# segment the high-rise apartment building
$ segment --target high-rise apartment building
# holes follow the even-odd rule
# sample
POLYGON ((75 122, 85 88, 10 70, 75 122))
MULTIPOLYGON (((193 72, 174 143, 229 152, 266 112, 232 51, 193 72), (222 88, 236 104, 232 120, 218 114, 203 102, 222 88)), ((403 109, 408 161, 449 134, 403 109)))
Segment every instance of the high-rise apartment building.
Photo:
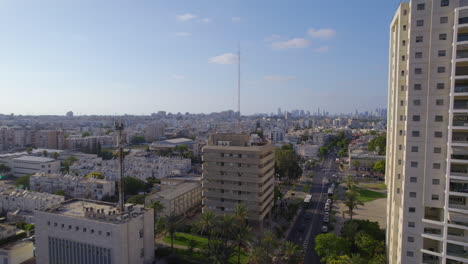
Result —
POLYGON ((237 134, 214 134, 209 137, 208 144, 203 149, 203 177, 202 181, 203 195, 203 210, 209 210, 220 214, 227 213, 231 213, 238 203, 244 204, 248 210, 248 219, 253 223, 263 224, 263 221, 270 211, 273 205, 274 173, 274 145, 263 141, 254 143, 250 141, 249 135, 237 134))
POLYGON ((120 213, 116 204, 89 200, 73 199, 45 211, 35 211, 36 237, 36 263, 59 264, 63 263, 74 264, 113 264, 154 263, 154 220, 153 209, 147 209, 142 206, 125 204, 125 212, 120 213))
POLYGON ((468 60, 468 0, 412 0, 408 3, 401 3, 391 23, 390 30, 387 154, 386 182, 388 186, 387 227, 387 238, 389 264, 426 263, 468 263, 468 60))

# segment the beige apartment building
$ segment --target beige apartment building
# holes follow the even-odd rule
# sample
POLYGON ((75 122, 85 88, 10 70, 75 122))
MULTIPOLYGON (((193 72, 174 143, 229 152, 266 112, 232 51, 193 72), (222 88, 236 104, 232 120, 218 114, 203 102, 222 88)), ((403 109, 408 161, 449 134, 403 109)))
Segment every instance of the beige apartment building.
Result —
POLYGON ((468 60, 468 0, 412 0, 409 2, 400 4, 391 23, 390 34, 387 152, 386 182, 388 187, 387 216, 387 252, 390 264, 425 263, 468 263, 468 60))
POLYGON ((209 137, 208 144, 203 149, 203 174, 202 178, 203 198, 203 210, 209 210, 220 214, 227 213, 231 213, 237 204, 242 203, 248 208, 248 219, 254 223, 263 224, 263 220, 269 213, 273 205, 274 173, 274 146, 267 142, 251 142, 249 135, 235 134, 214 134, 209 137))

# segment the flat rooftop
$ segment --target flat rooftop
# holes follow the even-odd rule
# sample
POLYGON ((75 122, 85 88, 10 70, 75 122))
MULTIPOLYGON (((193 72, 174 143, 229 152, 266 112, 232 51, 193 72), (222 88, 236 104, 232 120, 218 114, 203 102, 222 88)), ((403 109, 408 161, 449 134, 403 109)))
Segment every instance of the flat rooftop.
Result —
POLYGON ((85 200, 71 200, 65 202, 61 204, 60 210, 54 211, 53 213, 75 217, 80 218, 84 218, 85 216, 86 208, 93 208, 93 211, 104 210, 105 215, 109 212, 117 211, 117 207, 115 204, 111 203, 97 202, 85 200))
POLYGON ((42 163, 53 162, 54 160, 55 159, 45 157, 29 156, 24 156, 16 158, 15 158, 12 160, 18 161, 22 161, 33 162, 42 163))

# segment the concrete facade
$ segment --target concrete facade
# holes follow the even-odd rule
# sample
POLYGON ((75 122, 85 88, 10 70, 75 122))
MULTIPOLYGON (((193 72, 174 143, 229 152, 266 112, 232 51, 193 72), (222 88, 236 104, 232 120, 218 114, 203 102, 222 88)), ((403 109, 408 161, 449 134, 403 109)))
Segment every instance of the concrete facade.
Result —
POLYGON ((231 213, 238 203, 244 204, 248 210, 248 218, 250 221, 262 223, 265 217, 270 211, 273 205, 274 173, 274 147, 271 143, 264 142, 261 144, 250 144, 248 135, 236 134, 214 134, 209 137, 208 145, 203 148, 203 174, 202 178, 203 190, 203 210, 209 210, 219 214, 231 213))
POLYGON ((468 38, 468 1, 440 0, 412 0, 408 3, 401 3, 391 23, 390 30, 387 151, 386 166, 386 181, 388 188, 387 215, 387 252, 390 264, 403 263, 468 263, 468 192, 466 187, 468 183, 468 146, 465 135, 468 135, 468 130, 463 121, 467 118, 468 59, 466 42, 468 38))

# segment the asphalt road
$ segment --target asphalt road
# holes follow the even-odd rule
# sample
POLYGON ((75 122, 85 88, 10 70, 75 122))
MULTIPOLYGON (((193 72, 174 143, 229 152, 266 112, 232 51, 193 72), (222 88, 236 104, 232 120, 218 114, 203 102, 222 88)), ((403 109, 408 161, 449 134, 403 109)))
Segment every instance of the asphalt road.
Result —
POLYGON ((321 233, 321 228, 323 224, 324 208, 325 203, 328 197, 327 196, 328 185, 323 182, 324 178, 330 178, 331 180, 333 174, 336 174, 337 166, 334 162, 335 157, 330 157, 323 162, 323 167, 327 172, 315 171, 311 186, 309 193, 312 197, 310 204, 308 208, 304 208, 294 224, 293 228, 287 239, 303 247, 305 253, 304 262, 306 264, 316 264, 320 263, 320 258, 316 253, 314 249, 314 240, 317 235, 321 233))

